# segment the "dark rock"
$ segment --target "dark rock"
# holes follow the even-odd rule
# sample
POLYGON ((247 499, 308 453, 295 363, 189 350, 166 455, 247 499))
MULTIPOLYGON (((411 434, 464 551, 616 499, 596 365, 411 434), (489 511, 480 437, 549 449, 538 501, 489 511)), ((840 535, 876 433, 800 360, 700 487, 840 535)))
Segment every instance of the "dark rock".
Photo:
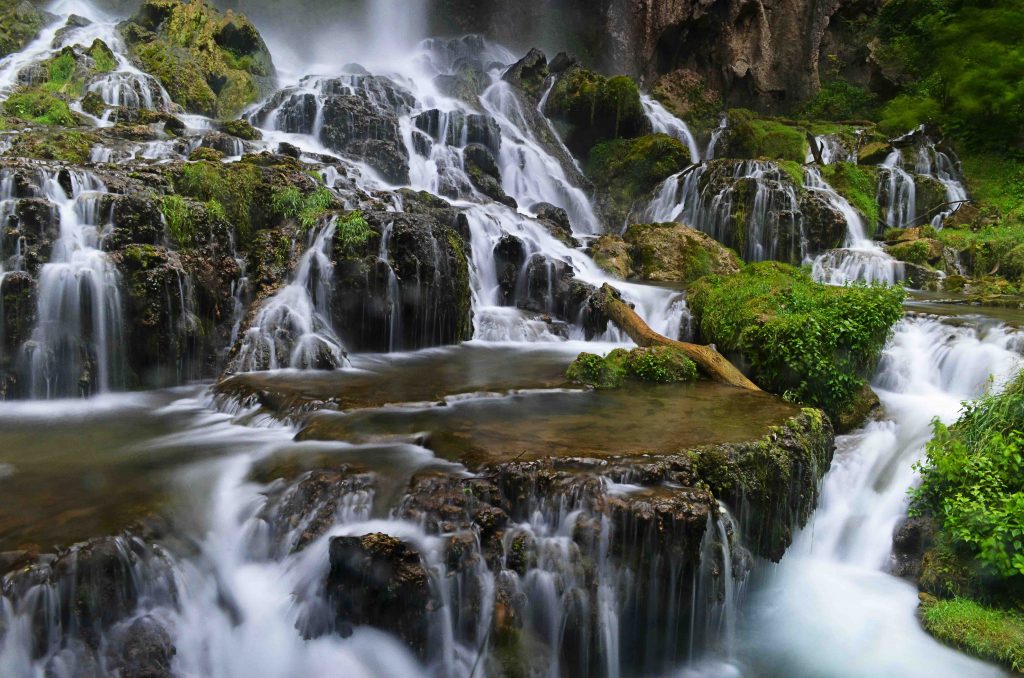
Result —
POLYGON ((500 170, 495 159, 487 147, 481 144, 474 143, 466 146, 463 152, 463 159, 466 172, 475 188, 484 195, 513 209, 517 208, 516 201, 506 194, 502 186, 500 170))
POLYGON ((893 547, 891 567, 891 572, 894 576, 916 578, 921 575, 924 555, 934 545, 938 530, 934 520, 929 517, 914 517, 908 518, 897 526, 893 536, 893 547))
POLYGON ((36 318, 36 281, 25 272, 13 272, 0 276, 0 371, 12 367, 17 355, 19 347, 31 337, 36 318))
POLYGON ((107 652, 109 668, 121 676, 137 678, 172 678, 172 662, 176 651, 169 633, 160 623, 150 616, 144 616, 113 630, 109 639, 107 652))
POLYGON ((572 234, 572 227, 567 213, 563 208, 557 207, 549 203, 537 203, 530 208, 540 223, 557 239, 571 246, 576 244, 572 234))
POLYGON ((535 98, 539 96, 549 72, 546 55, 538 49, 532 48, 524 57, 514 64, 502 75, 502 79, 535 98))
POLYGON ((350 635, 354 626, 369 625, 393 633, 422 655, 426 654, 430 613, 436 605, 430 586, 429 577, 418 552, 410 545, 394 537, 379 533, 356 537, 336 537, 331 539, 329 548, 330 568, 326 581, 327 595, 334 608, 337 631, 344 636, 350 635))
POLYGON ((507 306, 515 305, 519 277, 526 259, 525 248, 522 241, 515 236, 504 234, 495 246, 494 253, 496 273, 501 293, 501 304, 507 306))

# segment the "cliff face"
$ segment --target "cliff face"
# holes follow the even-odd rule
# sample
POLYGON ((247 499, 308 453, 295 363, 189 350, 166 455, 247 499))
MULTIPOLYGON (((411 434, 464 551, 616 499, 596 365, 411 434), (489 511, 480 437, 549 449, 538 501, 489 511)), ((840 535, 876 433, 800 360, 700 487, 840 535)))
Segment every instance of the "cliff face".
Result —
POLYGON ((605 71, 630 73, 649 80, 683 69, 694 72, 730 106, 745 106, 767 111, 790 110, 817 91, 833 54, 844 75, 867 80, 867 49, 860 42, 855 29, 859 17, 872 14, 880 3, 876 0, 548 0, 541 2, 518 0, 496 3, 480 0, 434 0, 434 30, 478 32, 519 47, 525 41, 571 50, 605 71), (556 27, 567 35, 560 43, 537 26, 556 27))

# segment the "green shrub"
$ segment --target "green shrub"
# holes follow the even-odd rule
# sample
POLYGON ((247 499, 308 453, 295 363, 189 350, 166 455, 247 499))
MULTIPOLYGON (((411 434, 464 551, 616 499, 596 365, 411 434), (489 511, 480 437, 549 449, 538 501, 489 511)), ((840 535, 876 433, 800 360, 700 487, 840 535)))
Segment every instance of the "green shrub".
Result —
POLYGON ((260 202, 262 175, 258 166, 243 162, 225 164, 218 162, 200 161, 185 164, 175 178, 175 188, 179 194, 202 202, 217 201, 243 241, 252 235, 254 216, 262 215, 261 208, 266 202, 260 202))
POLYGON ((1001 393, 986 395, 972 403, 966 404, 959 420, 951 428, 935 421, 933 439, 927 444, 927 459, 915 466, 922 476, 922 484, 911 492, 913 513, 934 515, 957 547, 966 550, 994 575, 1004 578, 1024 578, 1024 372, 1001 393))
POLYGON ((848 120, 869 118, 873 115, 875 107, 875 97, 867 89, 860 87, 834 75, 829 79, 823 81, 821 88, 812 100, 807 103, 802 112, 802 117, 818 120, 848 120))
POLYGON ((741 354, 751 367, 754 380, 765 389, 786 395, 790 399, 821 407, 834 419, 855 401, 875 367, 893 326, 903 315, 904 289, 897 287, 855 285, 842 288, 815 283, 806 272, 774 261, 747 265, 738 275, 724 277, 708 277, 697 281, 690 289, 689 304, 695 315, 704 341, 715 344, 721 352, 741 354))
POLYGON ((174 195, 166 195, 161 201, 161 210, 166 226, 176 242, 181 247, 188 247, 192 246, 195 234, 194 219, 188 202, 180 196, 174 195))
POLYGON ((558 79, 549 96, 546 111, 551 117, 570 126, 566 141, 568 147, 578 154, 585 156, 594 144, 603 140, 635 137, 649 132, 650 126, 640 100, 639 88, 634 80, 626 76, 607 77, 581 68, 574 68, 558 79))
POLYGON ((336 226, 334 242, 336 247, 342 254, 350 255, 357 251, 359 247, 365 244, 376 232, 369 224, 359 210, 350 213, 343 219, 339 218, 336 226))
POLYGON ((632 139, 618 139, 597 144, 591 149, 587 166, 587 173, 601 193, 603 200, 613 208, 617 219, 624 220, 635 202, 653 190, 658 184, 691 164, 691 158, 688 149, 675 138, 662 134, 655 134, 632 139))
POLYGON ((325 187, 321 187, 304 197, 297 187, 290 186, 276 190, 273 194, 271 201, 271 206, 274 213, 282 219, 296 219, 304 230, 308 230, 316 225, 327 211, 334 205, 334 197, 330 190, 325 187))

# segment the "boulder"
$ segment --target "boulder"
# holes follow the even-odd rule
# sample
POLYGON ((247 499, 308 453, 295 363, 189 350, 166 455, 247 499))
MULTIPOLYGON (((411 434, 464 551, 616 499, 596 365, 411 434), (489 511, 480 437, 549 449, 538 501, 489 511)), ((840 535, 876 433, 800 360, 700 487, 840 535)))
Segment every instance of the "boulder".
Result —
POLYGON ((539 99, 549 72, 546 55, 539 49, 533 48, 521 59, 506 70, 501 79, 516 87, 534 99, 539 99))
POLYGON ((592 243, 588 251, 595 263, 608 273, 622 279, 627 279, 633 275, 632 262, 632 255, 630 247, 621 236, 613 235, 602 235, 592 243))
POLYGON ((429 630, 430 613, 436 606, 427 571, 418 552, 409 544, 389 535, 377 533, 356 537, 336 537, 331 539, 329 549, 330 569, 326 578, 327 595, 333 607, 337 631, 343 636, 350 635, 354 626, 369 625, 394 634, 420 654, 425 654, 429 630))
POLYGON ((740 261, 734 252, 720 244, 710 236, 679 223, 639 224, 628 227, 623 240, 629 245, 633 270, 640 279, 659 282, 678 282, 686 284, 707 275, 730 275, 739 271, 740 261))
POLYGON ((530 211, 534 213, 538 221, 558 240, 571 247, 575 247, 577 244, 572 234, 573 230, 566 210, 548 203, 537 203, 530 207, 530 211))

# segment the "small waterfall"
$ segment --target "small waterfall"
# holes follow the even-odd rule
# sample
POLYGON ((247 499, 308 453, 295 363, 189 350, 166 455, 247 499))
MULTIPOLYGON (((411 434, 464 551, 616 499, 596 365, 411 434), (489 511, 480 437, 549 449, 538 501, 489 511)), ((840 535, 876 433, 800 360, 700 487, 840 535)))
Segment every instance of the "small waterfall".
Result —
POLYGON ((330 306, 333 293, 333 263, 330 256, 338 218, 334 217, 310 234, 310 243, 300 260, 292 280, 261 305, 249 329, 245 331, 240 349, 234 363, 236 369, 243 372, 291 367, 303 369, 333 369, 347 364, 344 347, 335 333, 330 320, 330 306))
POLYGON ((39 170, 34 189, 58 208, 60 229, 58 241, 54 242, 50 261, 40 269, 38 283, 36 325, 29 341, 22 346, 18 370, 24 381, 23 391, 34 398, 81 397, 123 386, 123 353, 124 329, 119 274, 100 247, 105 227, 98 210, 101 195, 107 190, 99 179, 88 173, 71 170, 56 172, 39 170), (65 179, 70 194, 65 191, 60 178, 65 179))
POLYGON ((893 285, 904 279, 904 265, 890 256, 866 234, 862 217, 850 203, 825 182, 818 167, 806 167, 804 171, 804 189, 818 193, 837 212, 843 216, 847 229, 846 242, 842 249, 827 251, 814 259, 812 274, 815 280, 833 285, 844 285, 852 282, 881 283, 893 285))
POLYGON ((717 146, 721 138, 728 129, 728 117, 723 114, 720 118, 718 127, 713 131, 709 140, 705 155, 705 160, 712 160, 716 158, 717 146))
MULTIPOLYGON (((833 134, 819 135, 814 137, 815 144, 817 145, 821 156, 821 160, 824 165, 827 165, 839 162, 857 162, 857 155, 856 151, 850 152, 844 145, 837 135, 833 134)), ((809 164, 816 161, 813 151, 809 148, 805 158, 805 163, 809 164)))
POLYGON ((881 165, 881 178, 878 201, 884 213, 887 226, 894 228, 904 228, 916 223, 916 185, 913 178, 903 167, 903 161, 902 152, 895 148, 881 165))
POLYGON ((644 215, 645 220, 652 222, 678 221, 707 234, 724 244, 738 250, 746 261, 780 260, 798 264, 807 258, 807 243, 796 191, 786 174, 774 163, 762 161, 738 161, 729 170, 725 165, 704 163, 667 178, 657 190, 644 215), (738 223, 736 214, 743 215, 738 223))
POLYGON ((863 429, 839 438, 833 466, 825 478, 821 503, 811 523, 801 532, 780 564, 764 572, 766 580, 752 597, 751 617, 740 633, 744 656, 752 673, 771 675, 803 674, 827 661, 830 675, 855 677, 868 675, 997 676, 1003 672, 943 646, 922 630, 916 617, 918 597, 915 585, 887 574, 894 529, 907 512, 907 490, 915 481, 914 462, 922 458, 935 416, 949 424, 957 418, 962 402, 980 396, 987 388, 1000 388, 1024 363, 1020 333, 1000 324, 995 326, 912 316, 900 322, 879 366, 873 385, 883 404, 888 418, 867 423, 863 429))
POLYGON ((696 164, 701 162, 701 155, 695 139, 686 123, 673 115, 651 96, 646 94, 641 96, 641 103, 648 118, 652 125, 654 132, 672 136, 688 147, 691 157, 691 162, 696 164))
POLYGON ((960 207, 968 198, 967 191, 960 179, 960 175, 952 158, 944 152, 937 149, 932 141, 927 140, 924 144, 919 147, 917 161, 915 169, 917 173, 937 180, 945 187, 946 201, 947 205, 936 213, 931 221, 931 225, 940 230, 946 218, 960 207))

